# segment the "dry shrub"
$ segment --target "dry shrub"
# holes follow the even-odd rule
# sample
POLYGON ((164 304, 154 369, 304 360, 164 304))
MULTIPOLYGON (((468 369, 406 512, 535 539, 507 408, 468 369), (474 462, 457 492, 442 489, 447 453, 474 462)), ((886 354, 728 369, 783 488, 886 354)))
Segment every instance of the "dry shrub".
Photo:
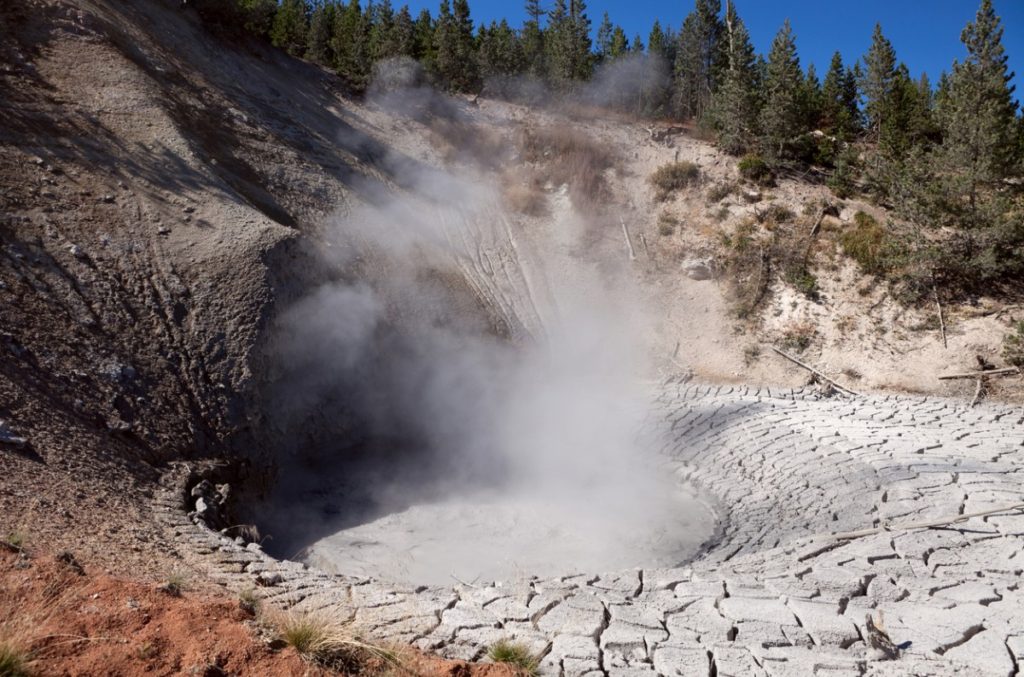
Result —
POLYGON ((781 223, 770 228, 761 226, 756 218, 748 217, 737 224, 733 232, 721 231, 721 242, 724 250, 721 255, 727 283, 727 293, 734 306, 735 313, 741 318, 748 317, 758 308, 773 280, 779 277, 813 299, 817 299, 817 281, 809 271, 810 262, 804 257, 808 254, 806 236, 797 224, 781 223))
POLYGON ((795 214, 787 207, 778 203, 772 202, 764 210, 754 209, 759 223, 765 224, 770 228, 779 224, 791 222, 795 218, 795 214))
POLYGON ((718 182, 709 187, 707 191, 707 200, 709 204, 718 203, 733 193, 737 186, 731 182, 718 182))
POLYGON ((675 233, 676 229, 679 225, 679 221, 677 218, 666 212, 661 212, 658 217, 658 233, 662 236, 670 236, 675 233))
POLYGON ((700 177, 700 167, 694 163, 686 161, 680 161, 665 164, 657 168, 648 179, 655 190, 657 200, 664 201, 676 191, 687 187, 699 181, 700 177))
POLYGON ((1005 337, 1003 345, 1003 357, 1008 364, 1024 369, 1024 320, 1017 322, 1014 327, 1015 331, 1005 337))
POLYGON ((808 320, 794 322, 784 329, 781 336, 781 341, 782 346, 796 352, 801 352, 810 346, 817 333, 816 325, 808 320))
POLYGON ((611 196, 604 172, 613 166, 613 156, 590 137, 572 128, 561 126, 539 128, 529 128, 522 130, 519 144, 523 160, 536 164, 538 170, 536 178, 540 183, 550 182, 556 185, 567 184, 573 205, 583 211, 594 211, 611 196))

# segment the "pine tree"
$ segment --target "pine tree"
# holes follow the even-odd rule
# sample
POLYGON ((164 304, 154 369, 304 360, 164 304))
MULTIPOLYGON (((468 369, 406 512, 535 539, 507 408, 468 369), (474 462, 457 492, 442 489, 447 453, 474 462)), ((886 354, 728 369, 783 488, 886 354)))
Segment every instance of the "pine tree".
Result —
POLYGON ((977 202, 979 191, 986 187, 994 187, 1017 169, 1017 105, 1013 98, 1014 87, 1009 84, 1014 74, 1008 70, 1006 53, 1002 44, 1003 28, 990 0, 983 0, 973 23, 968 23, 960 37, 967 50, 967 58, 961 63, 954 63, 939 110, 939 119, 943 134, 942 153, 945 165, 960 175, 969 201, 972 206, 977 202))
POLYGON ((760 143, 767 160, 777 163, 786 158, 786 142, 804 131, 801 124, 801 93, 803 86, 803 79, 791 26, 788 19, 773 40, 768 59, 764 85, 766 97, 764 106, 760 116, 761 135, 760 143))
POLYGON ((661 26, 659 21, 656 19, 648 36, 648 54, 666 59, 669 54, 669 49, 667 37, 661 26))
POLYGON ((377 61, 400 55, 395 32, 395 15, 390 0, 382 0, 381 2, 370 6, 369 10, 371 26, 369 36, 369 47, 372 60, 377 61))
POLYGON ((681 116, 700 120, 711 103, 712 94, 716 90, 721 74, 727 66, 727 58, 722 36, 724 29, 720 16, 721 0, 696 0, 695 9, 686 17, 679 35, 675 63, 676 93, 676 109, 681 116))
POLYGON ((336 6, 334 1, 320 3, 313 12, 310 23, 306 51, 306 58, 321 65, 331 65, 333 61, 333 52, 331 46, 331 38, 336 15, 336 6))
POLYGON ((545 53, 549 77, 556 86, 563 89, 572 89, 576 81, 587 79, 590 75, 592 67, 591 45, 589 35, 590 22, 586 15, 584 0, 556 0, 554 6, 548 14, 548 27, 545 33, 545 53))
POLYGON ((833 56, 822 87, 820 125, 824 132, 843 141, 851 141, 856 133, 858 116, 856 79, 850 69, 844 67, 841 55, 837 50, 833 56))
POLYGON ((418 15, 414 25, 414 52, 412 56, 420 61, 427 72, 435 72, 436 51, 434 45, 434 35, 437 27, 428 9, 422 9, 418 15))
POLYGON ((290 55, 300 57, 304 55, 306 48, 310 9, 306 0, 282 0, 275 15, 270 34, 272 45, 285 49, 290 55))
POLYGON ((527 19, 522 28, 520 41, 522 46, 526 72, 536 77, 542 77, 546 74, 544 34, 540 24, 541 18, 546 14, 541 7, 539 0, 526 0, 525 10, 527 15, 527 19))
POLYGON ((487 27, 481 27, 478 33, 478 51, 481 75, 486 78, 499 78, 520 73, 524 67, 522 48, 514 31, 508 24, 506 20, 502 19, 501 23, 493 22, 487 27))
POLYGON ((272 29, 278 6, 277 0, 238 0, 237 6, 242 18, 244 29, 258 37, 267 37, 272 29))
POLYGON ((813 63, 808 65, 801 92, 801 115, 802 121, 801 126, 805 129, 814 130, 819 128, 822 114, 823 102, 822 88, 813 63))
POLYGON ((878 138, 883 120, 889 112, 890 98, 896 73, 896 54, 891 44, 883 34, 880 24, 876 24, 868 53, 864 56, 865 70, 860 81, 860 88, 865 98, 865 111, 869 128, 874 138, 878 138))
POLYGON ((359 0, 350 0, 346 6, 336 11, 332 42, 333 51, 335 55, 335 69, 349 87, 358 92, 364 91, 369 81, 372 64, 369 48, 369 21, 367 13, 362 11, 359 0))
POLYGON ((403 5, 395 16, 394 33, 395 46, 398 54, 404 56, 414 58, 417 56, 416 45, 416 38, 415 25, 410 12, 408 5, 403 5))
POLYGON ((591 48, 590 29, 591 23, 586 13, 586 5, 585 0, 570 0, 570 33, 571 77, 577 80, 588 80, 592 73, 593 63, 591 48))
POLYGON ((887 113, 881 124, 878 143, 879 151, 886 157, 898 163, 911 149, 924 143, 931 127, 931 112, 929 108, 929 98, 923 95, 917 83, 913 81, 905 64, 901 63, 896 70, 887 102, 887 113))
POLYGON ((631 53, 638 54, 642 54, 645 48, 639 33, 636 33, 633 40, 628 49, 631 53))
POLYGON ((630 50, 627 36, 621 26, 616 25, 612 33, 609 54, 609 58, 613 60, 627 54, 630 50))
POLYGON ((601 62, 608 60, 610 56, 612 45, 612 39, 613 25, 610 19, 608 12, 604 12, 601 22, 597 30, 596 39, 596 53, 598 61, 601 62))
POLYGON ((466 92, 475 91, 479 85, 472 21, 467 0, 455 0, 451 6, 447 0, 442 0, 440 7, 434 39, 436 51, 436 69, 442 83, 450 90, 466 92))
POLYGON ((727 2, 724 39, 726 47, 728 68, 722 77, 722 82, 711 109, 711 118, 713 126, 718 133, 718 144, 728 153, 741 154, 750 148, 754 140, 757 126, 758 104, 755 89, 756 76, 755 54, 748 31, 738 15, 732 2, 727 2))

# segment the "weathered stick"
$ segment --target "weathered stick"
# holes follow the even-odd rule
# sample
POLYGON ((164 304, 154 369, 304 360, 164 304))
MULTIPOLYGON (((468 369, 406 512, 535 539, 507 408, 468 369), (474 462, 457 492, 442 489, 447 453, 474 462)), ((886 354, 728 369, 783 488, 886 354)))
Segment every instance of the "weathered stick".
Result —
POLYGON ((629 257, 631 261, 636 259, 635 253, 628 229, 623 218, 620 215, 620 221, 628 249, 629 257))
POLYGON ((982 378, 992 376, 1015 374, 1020 374, 1020 369, 1016 367, 1005 368, 983 371, 961 373, 945 375, 941 375, 937 377, 940 380, 962 379, 969 378, 982 378))
POLYGON ((849 394, 856 396, 860 396, 858 392, 853 391, 834 380, 818 370, 804 363, 774 346, 771 346, 772 350, 794 363, 830 383, 838 389, 849 394))
POLYGON ((976 381, 976 387, 974 395, 969 405, 969 408, 973 408, 976 404, 980 398, 982 391, 984 378, 978 378, 976 381))
POLYGON ((649 259, 651 258, 648 245, 647 239, 644 234, 645 233, 640 233, 640 239, 647 257, 649 259))
POLYGON ((946 329, 946 324, 945 326, 943 309, 938 296, 937 287, 933 286, 933 292, 938 312, 941 332, 944 348, 948 348, 946 329))
POLYGON ((1020 510, 1024 510, 1024 503, 1018 503, 1002 507, 935 520, 919 522, 893 526, 885 525, 878 527, 856 531, 827 534, 813 537, 812 540, 823 539, 848 540, 872 535, 885 532, 904 531, 931 528, 950 525, 966 521, 972 518, 1020 510))

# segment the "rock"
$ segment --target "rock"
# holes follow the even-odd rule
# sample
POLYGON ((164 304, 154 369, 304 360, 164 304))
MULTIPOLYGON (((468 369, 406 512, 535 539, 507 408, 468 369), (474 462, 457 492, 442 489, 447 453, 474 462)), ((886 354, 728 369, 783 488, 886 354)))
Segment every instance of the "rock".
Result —
POLYGON ((70 253, 76 258, 81 259, 85 257, 84 251, 76 244, 70 244, 67 248, 70 253))
POLYGON ((115 202, 115 196, 111 194, 107 194, 100 197, 99 200, 100 202, 109 204, 115 202))
POLYGON ((5 420, 0 419, 0 444, 6 444, 18 447, 23 447, 27 445, 28 441, 26 438, 16 435, 9 427, 5 420))
POLYGON ((55 559, 59 562, 65 565, 79 576, 84 576, 85 574, 84 570, 73 554, 69 551, 63 551, 57 554, 55 559))
POLYGON ((681 262, 681 267, 686 276, 694 280, 707 280, 713 277, 712 271, 708 261, 700 259, 688 259, 681 262))
POLYGON ((256 584, 262 587, 272 587, 278 585, 284 581, 284 578, 278 573, 273 573, 261 572, 255 579, 256 584))
POLYGON ((756 203, 762 200, 762 195, 759 191, 747 189, 741 192, 741 195, 744 200, 750 203, 756 203))
POLYGON ((213 486, 208 480, 204 479, 191 488, 190 495, 193 497, 208 496, 213 493, 213 486))

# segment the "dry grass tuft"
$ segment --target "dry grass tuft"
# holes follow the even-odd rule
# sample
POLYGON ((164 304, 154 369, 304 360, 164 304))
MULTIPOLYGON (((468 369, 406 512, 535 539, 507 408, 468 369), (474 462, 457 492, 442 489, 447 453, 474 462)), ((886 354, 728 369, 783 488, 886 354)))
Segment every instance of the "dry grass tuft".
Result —
POLYGON ((188 576, 183 572, 177 571, 169 574, 163 584, 159 589, 163 592, 173 597, 180 597, 188 586, 188 576))
POLYGON ((311 662, 348 673, 357 674, 368 663, 397 664, 398 660, 394 652, 366 642, 355 632, 351 622, 341 616, 338 612, 322 611, 304 613, 286 612, 273 615, 268 619, 275 628, 281 640, 293 648, 302 656, 311 662))
POLYGON ((488 649, 488 657, 496 663, 502 663, 511 667, 516 675, 524 677, 536 677, 539 673, 539 659, 529 651, 528 647, 520 643, 515 643, 508 640, 500 640, 488 649))

